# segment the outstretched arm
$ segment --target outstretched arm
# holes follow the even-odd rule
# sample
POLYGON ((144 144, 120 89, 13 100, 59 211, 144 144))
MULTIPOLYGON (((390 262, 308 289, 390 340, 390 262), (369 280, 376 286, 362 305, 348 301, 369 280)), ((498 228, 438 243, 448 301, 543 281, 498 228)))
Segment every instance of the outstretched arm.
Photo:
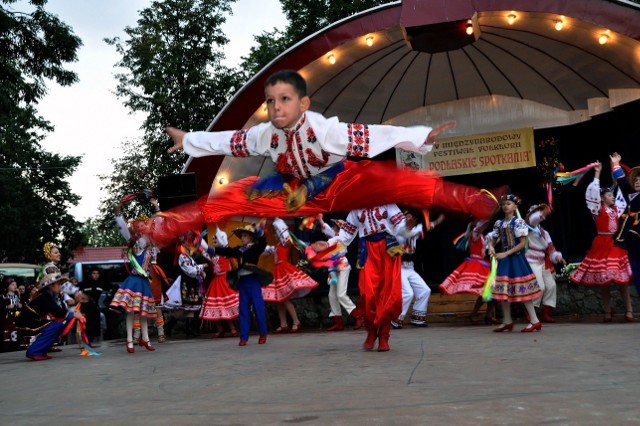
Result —
POLYGON ((167 127, 165 130, 166 132, 171 138, 174 144, 174 145, 167 150, 167 153, 171 154, 175 152, 183 149, 183 138, 186 133, 185 131, 172 127, 167 127))
POLYGON ((425 145, 432 145, 439 136, 441 133, 450 128, 452 128, 456 126, 458 124, 454 121, 450 121, 442 124, 434 128, 429 134, 426 140, 425 141, 425 145))

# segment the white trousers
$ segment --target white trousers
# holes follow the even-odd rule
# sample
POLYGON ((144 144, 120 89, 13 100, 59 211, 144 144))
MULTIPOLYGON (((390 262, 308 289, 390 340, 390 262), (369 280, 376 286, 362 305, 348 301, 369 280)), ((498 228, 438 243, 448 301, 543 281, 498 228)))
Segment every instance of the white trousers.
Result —
POLYGON ((355 305, 351 299, 347 296, 348 276, 349 278, 350 269, 338 271, 338 279, 335 285, 329 285, 330 288, 328 296, 331 311, 329 317, 340 316, 342 315, 341 308, 342 305, 349 315, 355 307, 355 305))
POLYGON ((535 307, 539 307, 541 304, 556 308, 556 283, 553 271, 545 268, 545 262, 538 262, 529 260, 529 263, 536 277, 539 286, 542 291, 542 297, 534 300, 533 302, 535 307))
POLYGON ((415 296, 415 300, 413 306, 413 311, 422 311, 426 314, 428 302, 431 292, 430 288, 418 273, 412 268, 402 267, 401 270, 402 294, 403 303, 402 312, 399 318, 400 320, 404 320, 412 300, 415 296))

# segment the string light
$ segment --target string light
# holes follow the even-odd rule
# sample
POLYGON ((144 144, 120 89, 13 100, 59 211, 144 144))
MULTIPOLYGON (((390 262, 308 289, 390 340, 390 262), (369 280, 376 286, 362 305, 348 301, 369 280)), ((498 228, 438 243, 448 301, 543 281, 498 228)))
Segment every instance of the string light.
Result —
POLYGON ((609 38, 609 36, 608 35, 603 33, 603 34, 600 35, 598 41, 600 45, 603 45, 607 43, 609 38))
POLYGON ((335 64, 336 60, 335 56, 333 54, 329 54, 327 58, 330 64, 335 64))
POLYGON ((555 21, 555 28, 557 31, 561 31, 563 29, 564 23, 562 19, 560 19, 555 21))
POLYGON ((367 36, 365 40, 366 43, 370 48, 373 44, 374 40, 373 36, 367 36))
POLYGON ((465 30, 467 35, 472 35, 474 31, 473 28, 472 20, 468 20, 466 25, 466 29, 465 30))
POLYGON ((507 20, 509 25, 513 25, 513 24, 517 18, 517 17, 514 12, 511 12, 511 13, 507 15, 507 20))

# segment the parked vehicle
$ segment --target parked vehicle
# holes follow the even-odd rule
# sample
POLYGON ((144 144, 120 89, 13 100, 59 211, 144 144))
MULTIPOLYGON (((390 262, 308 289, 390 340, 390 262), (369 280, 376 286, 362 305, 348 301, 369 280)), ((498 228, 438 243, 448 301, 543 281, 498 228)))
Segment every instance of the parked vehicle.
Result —
POLYGON ((0 277, 13 277, 19 285, 22 284, 35 284, 40 269, 39 265, 23 263, 0 263, 0 277))
POLYGON ((96 261, 87 261, 72 263, 70 270, 70 275, 75 278, 79 283, 84 281, 89 275, 90 268, 96 267, 100 269, 101 273, 101 280, 105 282, 111 283, 119 286, 124 281, 128 275, 127 268, 123 259, 116 259, 118 260, 96 261))

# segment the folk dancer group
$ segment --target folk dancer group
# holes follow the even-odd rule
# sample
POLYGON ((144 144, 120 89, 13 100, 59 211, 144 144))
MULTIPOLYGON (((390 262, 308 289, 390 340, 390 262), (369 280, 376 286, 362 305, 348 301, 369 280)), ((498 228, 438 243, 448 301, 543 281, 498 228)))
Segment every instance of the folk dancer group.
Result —
MULTIPOLYGON (((156 309, 147 278, 153 247, 163 247, 180 235, 202 229, 205 223, 223 223, 234 215, 261 217, 309 217, 328 212, 350 212, 339 232, 328 240, 329 245, 340 243, 346 246, 359 234, 359 267, 360 311, 368 328, 364 348, 370 351, 378 341, 378 351, 388 351, 391 324, 403 320, 403 286, 405 303, 414 296, 418 305, 411 323, 423 325, 429 292, 418 280, 412 280, 407 256, 407 285, 402 285, 402 245, 411 248, 417 224, 403 214, 397 205, 413 209, 435 209, 470 215, 479 220, 489 220, 496 210, 496 199, 500 202, 505 218, 496 222, 488 239, 487 252, 498 263, 491 290, 494 299, 502 302, 504 318, 496 332, 512 331, 510 303, 524 302, 530 322, 523 332, 538 331, 542 328, 533 303, 542 297, 543 315, 548 320, 554 304, 553 285, 538 278, 530 264, 541 259, 524 255, 530 226, 549 247, 549 243, 538 224, 549 211, 541 207, 543 215, 529 224, 517 214, 518 197, 501 189, 491 192, 445 181, 435 174, 397 168, 388 162, 352 161, 347 157, 370 158, 390 148, 401 148, 421 154, 429 152, 436 137, 456 123, 449 123, 433 128, 426 126, 403 127, 340 122, 311 111, 304 79, 296 71, 286 70, 274 73, 265 81, 265 95, 269 121, 243 130, 215 132, 186 132, 173 128, 166 129, 174 144, 168 152, 184 149, 190 156, 225 155, 238 157, 267 156, 273 160, 277 173, 264 178, 250 177, 229 184, 213 197, 179 207, 169 215, 158 215, 122 233, 130 242, 130 260, 135 267, 112 303, 127 310, 127 350, 133 353, 133 314, 146 318, 155 318, 156 309)), ((257 266, 258 257, 265 251, 264 226, 257 223, 233 231, 242 240, 238 247, 211 247, 210 255, 223 256, 238 262, 238 270, 226 272, 227 280, 239 292, 240 346, 248 343, 250 308, 256 315, 261 344, 266 342, 263 288, 272 285, 273 300, 280 303, 280 330, 287 328, 286 313, 292 316, 291 329, 298 330, 299 322, 287 303, 292 297, 317 285, 301 275, 297 288, 286 282, 290 274, 276 271, 276 278, 257 266)), ((590 267, 608 270, 603 279, 627 285, 631 275, 627 254, 594 241, 593 256, 589 255, 571 279, 589 285, 602 285, 603 281, 593 280, 590 267), (620 260, 617 271, 609 271, 613 262, 601 262, 604 255, 620 260)), ((611 194, 604 191, 599 205, 589 198, 600 234, 615 235, 614 219, 625 209, 615 207, 611 194)), ((282 237, 274 252, 280 269, 289 268, 285 261, 287 243, 282 237)), ((143 321, 140 344, 150 350, 147 327, 143 321)), ((289 232, 280 224, 275 227, 279 236, 289 232)), ((457 281, 457 285, 469 291, 476 288, 457 281)), ((627 314, 632 314, 626 295, 627 314)), ((604 291, 606 313, 610 312, 604 291)), ((450 284, 450 292, 458 291, 450 284)))

